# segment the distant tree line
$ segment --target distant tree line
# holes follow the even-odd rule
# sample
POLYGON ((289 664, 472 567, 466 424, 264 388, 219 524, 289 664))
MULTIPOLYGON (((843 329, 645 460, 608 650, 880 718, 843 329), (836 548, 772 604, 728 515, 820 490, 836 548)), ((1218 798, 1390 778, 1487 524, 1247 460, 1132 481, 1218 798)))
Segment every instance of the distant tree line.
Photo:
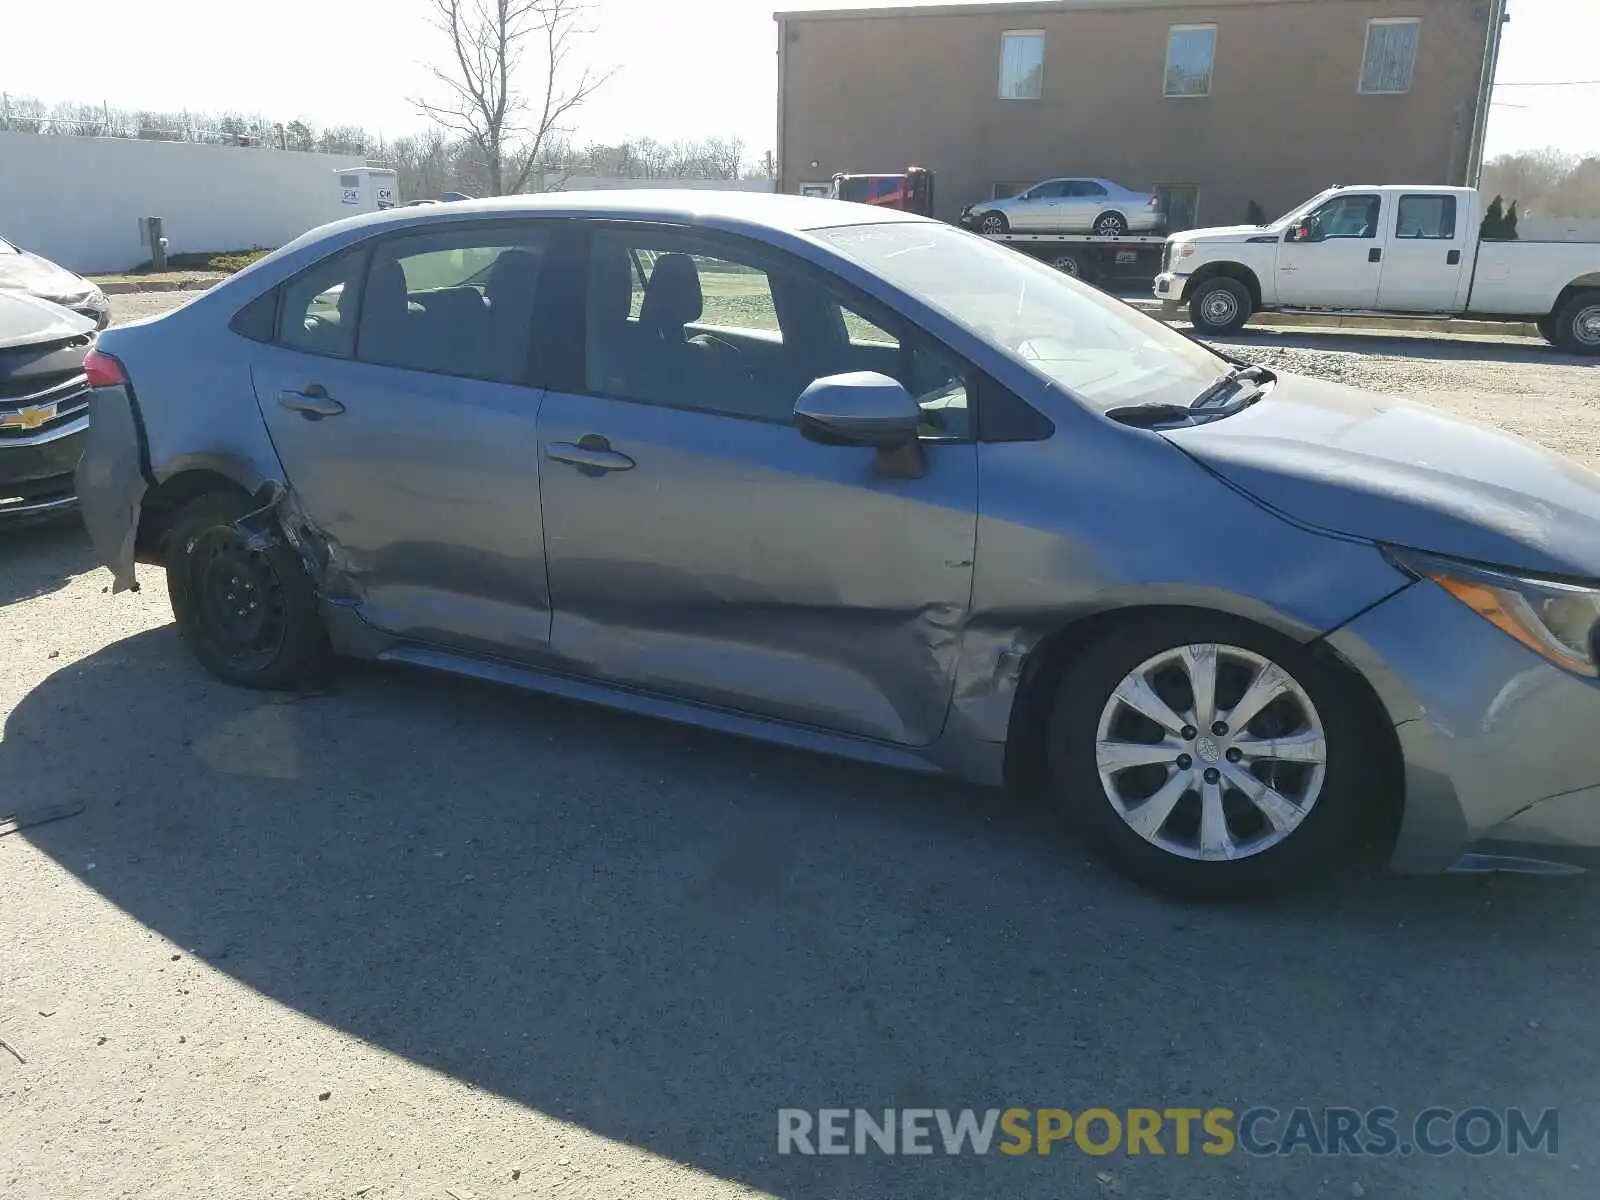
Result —
MULTIPOLYGON (((230 145, 346 155, 396 169, 402 200, 437 198, 447 192, 487 195, 488 172, 482 155, 470 140, 437 128, 412 136, 386 140, 354 125, 331 125, 319 128, 301 119, 280 123, 258 113, 133 110, 70 101, 49 106, 35 98, 0 95, 0 131, 46 135, 104 137, 230 145)), ((641 179, 679 178, 696 180, 776 177, 774 156, 770 152, 751 162, 740 138, 712 137, 667 142, 645 137, 612 144, 592 142, 579 147, 563 139, 551 139, 542 150, 525 186, 530 191, 559 189, 572 176, 641 179)))
POLYGON ((1503 205, 1502 222, 1515 207, 1521 219, 1535 216, 1574 219, 1600 219, 1600 154, 1582 157, 1548 149, 1495 157, 1484 165, 1479 186, 1481 192, 1501 199, 1503 205))

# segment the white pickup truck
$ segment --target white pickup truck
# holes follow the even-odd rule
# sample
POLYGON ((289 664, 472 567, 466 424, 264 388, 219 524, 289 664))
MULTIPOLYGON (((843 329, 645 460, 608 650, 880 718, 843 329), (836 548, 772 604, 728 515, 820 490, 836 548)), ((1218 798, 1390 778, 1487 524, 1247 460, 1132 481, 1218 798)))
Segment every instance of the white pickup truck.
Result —
POLYGON ((1424 186, 1338 187, 1322 192, 1269 225, 1195 229, 1168 238, 1154 294, 1173 308, 1186 302, 1194 328, 1205 335, 1237 331, 1255 311, 1286 309, 1378 314, 1391 313, 1534 321, 1548 341, 1574 353, 1600 356, 1600 243, 1479 240, 1484 201, 1474 189, 1424 186))

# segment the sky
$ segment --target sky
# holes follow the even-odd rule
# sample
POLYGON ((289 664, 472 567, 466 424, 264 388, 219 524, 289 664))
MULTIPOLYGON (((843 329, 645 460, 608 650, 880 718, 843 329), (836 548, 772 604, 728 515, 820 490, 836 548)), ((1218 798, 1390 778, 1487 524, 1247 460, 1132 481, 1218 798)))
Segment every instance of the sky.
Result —
MULTIPOLYGON (((235 110, 322 125, 355 123, 391 138, 426 127, 408 99, 435 91, 426 66, 443 60, 444 38, 427 24, 430 0, 276 0, 261 6, 201 0, 72 0, 73 20, 61 21, 59 8, 42 0, 2 0, 7 48, 0 89, 45 100, 88 100, 122 108, 235 110)), ((575 142, 737 135, 755 159, 774 142, 776 73, 774 9, 855 7, 856 0, 593 0, 592 31, 580 49, 586 62, 618 72, 578 115, 575 142)), ((1600 81, 1600 0, 1510 0, 1512 19, 1505 31, 1498 80, 1504 85, 1600 81)), ((1600 152, 1600 88, 1596 86, 1497 86, 1488 137, 1489 154, 1553 145, 1573 153, 1600 152)), ((874 8, 913 0, 875 0, 874 8)))

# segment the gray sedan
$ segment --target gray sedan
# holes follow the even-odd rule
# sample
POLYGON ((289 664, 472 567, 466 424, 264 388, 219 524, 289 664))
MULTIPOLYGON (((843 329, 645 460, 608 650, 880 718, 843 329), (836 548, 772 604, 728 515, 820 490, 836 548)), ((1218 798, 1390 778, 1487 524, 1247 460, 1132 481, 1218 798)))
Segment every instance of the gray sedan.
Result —
POLYGON ((900 767, 988 782, 1041 781, 1085 838, 1134 879, 1175 894, 1260 894, 1337 866, 1377 835, 1402 870, 1444 870, 1479 842, 1593 843, 1599 830, 1600 477, 1522 440, 1423 408, 1237 363, 1034 261, 961 230, 897 212, 777 195, 608 192, 419 207, 353 218, 307 234, 165 318, 107 332, 85 368, 94 386, 90 442, 77 473, 86 521, 119 591, 135 585, 135 561, 164 566, 179 630, 201 664, 237 685, 287 689, 323 675, 336 654, 414 664, 900 767))
POLYGON ((1071 233, 1115 237, 1131 234, 1151 234, 1164 229, 1166 221, 1158 194, 1131 189, 1104 178, 1060 178, 1043 181, 1015 196, 969 206, 961 215, 961 223, 989 235, 1011 233, 1071 233))

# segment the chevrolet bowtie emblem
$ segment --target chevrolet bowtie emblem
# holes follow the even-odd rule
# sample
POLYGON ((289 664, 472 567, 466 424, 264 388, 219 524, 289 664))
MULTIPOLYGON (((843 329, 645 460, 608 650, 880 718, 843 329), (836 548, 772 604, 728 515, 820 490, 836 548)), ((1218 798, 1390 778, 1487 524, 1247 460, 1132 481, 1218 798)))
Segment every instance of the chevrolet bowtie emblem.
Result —
POLYGON ((51 405, 23 408, 13 412, 0 414, 0 429, 18 429, 24 431, 31 431, 39 428, 57 416, 57 406, 51 405))

